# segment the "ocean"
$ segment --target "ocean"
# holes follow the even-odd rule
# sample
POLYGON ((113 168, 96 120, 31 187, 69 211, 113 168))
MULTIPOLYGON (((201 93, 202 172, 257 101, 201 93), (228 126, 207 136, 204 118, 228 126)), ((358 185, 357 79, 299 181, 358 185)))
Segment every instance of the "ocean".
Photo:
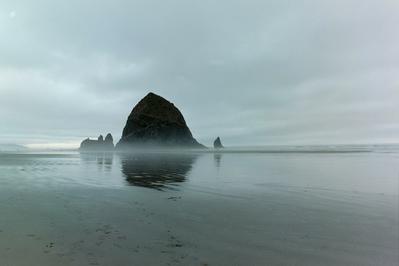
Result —
POLYGON ((69 265, 399 265, 399 233, 398 201, 399 179, 399 147, 390 145, 343 145, 339 146, 282 146, 231 148, 219 152, 177 151, 138 151, 134 153, 94 153, 34 151, 28 152, 0 153, 0 265, 20 266, 69 265))

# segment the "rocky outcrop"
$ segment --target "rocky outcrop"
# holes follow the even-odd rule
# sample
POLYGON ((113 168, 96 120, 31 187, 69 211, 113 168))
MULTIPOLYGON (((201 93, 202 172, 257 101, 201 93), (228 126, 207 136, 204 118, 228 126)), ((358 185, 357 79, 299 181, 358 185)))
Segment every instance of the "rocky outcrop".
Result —
POLYGON ((113 150, 114 148, 113 139, 111 134, 107 134, 105 141, 102 135, 99 136, 97 140, 92 140, 89 138, 83 140, 80 146, 80 150, 83 151, 104 151, 113 150))
POLYGON ((224 148, 224 147, 221 142, 220 137, 217 137, 214 142, 214 147, 215 149, 219 149, 224 148))
POLYGON ((104 142, 104 146, 108 149, 114 149, 113 137, 112 136, 109 132, 105 138, 104 142))
POLYGON ((162 97, 153 93, 149 93, 134 107, 128 118, 123 131, 122 137, 117 146, 118 149, 128 149, 132 147, 171 147, 194 148, 204 148, 204 146, 196 141, 187 125, 183 116, 179 110, 173 104, 162 97))

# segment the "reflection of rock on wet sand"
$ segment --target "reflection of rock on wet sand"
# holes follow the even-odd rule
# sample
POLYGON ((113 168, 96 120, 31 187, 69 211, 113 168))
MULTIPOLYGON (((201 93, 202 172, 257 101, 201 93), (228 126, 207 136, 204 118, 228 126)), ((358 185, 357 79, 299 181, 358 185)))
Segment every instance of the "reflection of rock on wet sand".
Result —
POLYGON ((112 168, 114 154, 113 153, 101 152, 93 152, 89 153, 80 153, 80 158, 86 163, 97 163, 97 164, 100 169, 104 168, 106 170, 111 170, 112 168))
POLYGON ((214 153, 214 161, 217 168, 220 168, 221 164, 221 162, 222 154, 218 153, 214 153))
POLYGON ((122 171, 125 176, 128 183, 132 185, 162 190, 166 186, 185 181, 188 173, 192 168, 192 166, 198 155, 190 154, 144 153, 138 154, 120 154, 121 160, 122 171))

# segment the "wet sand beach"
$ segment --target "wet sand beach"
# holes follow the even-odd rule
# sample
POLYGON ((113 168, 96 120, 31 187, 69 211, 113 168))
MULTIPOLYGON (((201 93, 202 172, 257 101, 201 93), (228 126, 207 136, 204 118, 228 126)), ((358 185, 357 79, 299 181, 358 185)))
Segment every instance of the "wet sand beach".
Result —
POLYGON ((399 154, 395 152, 364 152, 319 154, 315 153, 257 153, 115 154, 83 154, 70 152, 58 153, 0 154, 0 265, 257 265, 398 265, 398 176, 399 154))

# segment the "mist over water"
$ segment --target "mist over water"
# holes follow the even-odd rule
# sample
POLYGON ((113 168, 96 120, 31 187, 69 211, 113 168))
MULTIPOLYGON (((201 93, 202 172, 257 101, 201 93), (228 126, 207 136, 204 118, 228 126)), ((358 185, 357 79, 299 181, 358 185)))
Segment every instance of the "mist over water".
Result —
POLYGON ((370 147, 346 147, 326 152, 326 148, 312 152, 309 148, 299 151, 260 149, 256 152, 227 150, 227 152, 183 152, 95 153, 58 152, 50 153, 0 153, 0 259, 7 265, 31 265, 32 258, 41 265, 85 265, 93 263, 100 265, 124 265, 139 263, 154 265, 263 265, 267 262, 273 264, 322 265, 396 265, 398 261, 398 176, 399 154, 395 147, 370 147))

